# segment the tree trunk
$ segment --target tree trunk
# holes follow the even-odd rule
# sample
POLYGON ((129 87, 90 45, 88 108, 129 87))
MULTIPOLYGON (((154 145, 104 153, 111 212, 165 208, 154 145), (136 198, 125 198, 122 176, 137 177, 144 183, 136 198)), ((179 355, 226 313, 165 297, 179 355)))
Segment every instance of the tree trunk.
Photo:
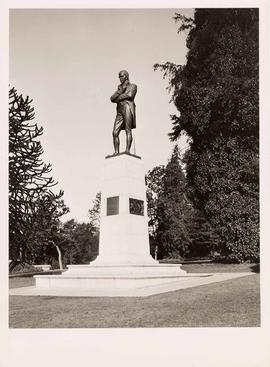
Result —
POLYGON ((158 250, 158 246, 155 246, 155 250, 154 259, 157 260, 158 250))
POLYGON ((58 254, 59 267, 61 271, 62 269, 63 271, 62 259, 62 255, 60 249, 56 244, 55 246, 57 250, 58 254))

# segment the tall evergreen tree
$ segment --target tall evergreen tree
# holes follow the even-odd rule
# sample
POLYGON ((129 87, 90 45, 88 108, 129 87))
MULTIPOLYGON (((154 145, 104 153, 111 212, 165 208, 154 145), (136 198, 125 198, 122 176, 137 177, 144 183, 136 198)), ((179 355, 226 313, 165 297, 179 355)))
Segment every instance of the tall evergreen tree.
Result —
POLYGON ((165 174, 163 180, 163 192, 160 198, 158 209, 159 225, 157 231, 157 237, 158 241, 161 245, 159 251, 164 254, 170 257, 185 257, 189 252, 189 248, 191 241, 189 235, 187 226, 190 215, 190 209, 186 194, 186 179, 180 163, 180 153, 177 145, 175 145, 172 155, 166 167, 165 174))
POLYGON ((189 194, 198 209, 203 210, 222 240, 220 251, 228 260, 241 261, 258 259, 259 255, 259 111, 258 76, 259 65, 258 58, 258 26, 259 18, 258 9, 196 9, 193 20, 176 13, 175 20, 182 22, 179 31, 190 29, 187 41, 188 52, 186 65, 182 66, 169 63, 154 66, 161 68, 169 78, 173 101, 180 114, 172 117, 173 127, 170 137, 174 141, 184 132, 191 138, 190 148, 185 157, 189 190, 189 194))
POLYGON ((166 167, 156 167, 147 177, 148 199, 152 190, 152 202, 147 201, 150 208, 150 222, 152 225, 152 240, 154 246, 158 246, 158 252, 159 258, 170 257, 175 258, 187 255, 189 251, 190 239, 187 224, 191 213, 189 203, 185 194, 185 176, 182 169, 178 146, 176 145, 173 150, 172 155, 166 167))
POLYGON ((34 109, 31 105, 32 101, 29 97, 23 98, 23 96, 18 94, 15 88, 9 90, 9 245, 9 253, 10 259, 26 261, 32 259, 33 240, 33 236, 35 224, 34 219, 40 203, 41 198, 49 200, 51 204, 60 200, 63 195, 62 190, 56 195, 49 189, 56 184, 50 175, 51 169, 50 164, 45 164, 42 160, 42 156, 43 150, 39 138, 43 133, 43 129, 38 127, 32 120, 34 119, 34 109))
POLYGON ((147 212, 149 220, 148 224, 150 244, 150 251, 151 255, 155 258, 157 257, 158 249, 159 246, 157 236, 157 230, 159 225, 158 208, 160 198, 163 193, 164 189, 163 184, 163 180, 165 173, 165 165, 161 165, 154 168, 148 172, 145 178, 146 187, 147 207, 147 212))

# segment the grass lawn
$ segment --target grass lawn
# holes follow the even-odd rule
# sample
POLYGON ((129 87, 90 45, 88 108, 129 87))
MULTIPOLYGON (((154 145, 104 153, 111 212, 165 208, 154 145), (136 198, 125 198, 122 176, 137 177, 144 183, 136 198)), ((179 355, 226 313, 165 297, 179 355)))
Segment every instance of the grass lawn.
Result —
POLYGON ((259 264, 233 264, 211 263, 203 263, 201 264, 184 264, 181 268, 185 270, 189 273, 224 273, 231 272, 229 273, 236 272, 253 272, 257 273, 261 270, 259 264))
MULTIPOLYGON (((229 280, 219 283, 215 283, 142 298, 100 297, 87 298, 81 297, 46 297, 10 296, 10 328, 81 328, 132 327, 260 327, 260 299, 259 274, 252 273, 250 276, 229 280)), ((213 272, 238 271, 243 272, 252 270, 251 265, 190 264, 182 267, 189 272, 213 272)), ((10 287, 16 287, 34 285, 33 278, 12 278, 10 282, 10 287)))
POLYGON ((30 277, 19 277, 9 278, 9 288, 15 288, 24 287, 33 286, 35 285, 35 281, 33 277, 32 276, 30 277))

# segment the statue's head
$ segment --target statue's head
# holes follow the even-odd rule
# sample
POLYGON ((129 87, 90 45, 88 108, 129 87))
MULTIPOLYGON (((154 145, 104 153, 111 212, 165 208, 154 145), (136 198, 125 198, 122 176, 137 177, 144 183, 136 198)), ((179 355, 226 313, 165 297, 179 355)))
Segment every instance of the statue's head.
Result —
POLYGON ((125 70, 123 70, 119 72, 119 78, 121 82, 122 83, 126 81, 127 80, 129 80, 129 73, 125 70))

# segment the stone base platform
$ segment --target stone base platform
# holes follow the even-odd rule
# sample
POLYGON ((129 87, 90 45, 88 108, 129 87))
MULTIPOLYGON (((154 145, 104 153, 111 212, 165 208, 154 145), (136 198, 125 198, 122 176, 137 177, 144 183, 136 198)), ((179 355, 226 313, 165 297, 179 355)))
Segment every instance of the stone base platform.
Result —
MULTIPOLYGON (((90 264, 84 265, 68 265, 67 270, 63 272, 61 276, 65 277, 72 275, 148 275, 177 275, 187 275, 186 271, 181 269, 181 264, 161 264, 151 258, 152 262, 144 263, 111 263, 113 262, 107 263, 103 262, 98 264, 97 260, 90 264)), ((35 277, 38 278, 38 276, 35 277)))
MULTIPOLYGON (((179 276, 177 280, 170 278, 166 278, 166 282, 162 283, 145 286, 139 286, 135 288, 130 287, 126 288, 92 288, 87 287, 85 282, 82 287, 66 287, 68 286, 60 287, 26 287, 10 289, 10 295, 23 296, 48 296, 71 297, 142 297, 154 295, 172 291, 205 285, 213 283, 220 282, 254 274, 249 272, 247 273, 217 273, 213 274, 197 273, 190 273, 183 276, 179 276)), ((79 276, 72 278, 78 285, 83 278, 79 276)), ((68 276, 66 286, 70 280, 68 276)), ((57 276, 49 276, 54 278, 57 276)))
POLYGON ((131 289, 163 284, 176 281, 186 276, 186 272, 181 269, 179 264, 155 264, 151 265, 139 264, 106 264, 96 265, 92 264, 90 265, 69 265, 68 270, 59 275, 38 275, 34 276, 36 283, 36 288, 57 289, 131 289))

